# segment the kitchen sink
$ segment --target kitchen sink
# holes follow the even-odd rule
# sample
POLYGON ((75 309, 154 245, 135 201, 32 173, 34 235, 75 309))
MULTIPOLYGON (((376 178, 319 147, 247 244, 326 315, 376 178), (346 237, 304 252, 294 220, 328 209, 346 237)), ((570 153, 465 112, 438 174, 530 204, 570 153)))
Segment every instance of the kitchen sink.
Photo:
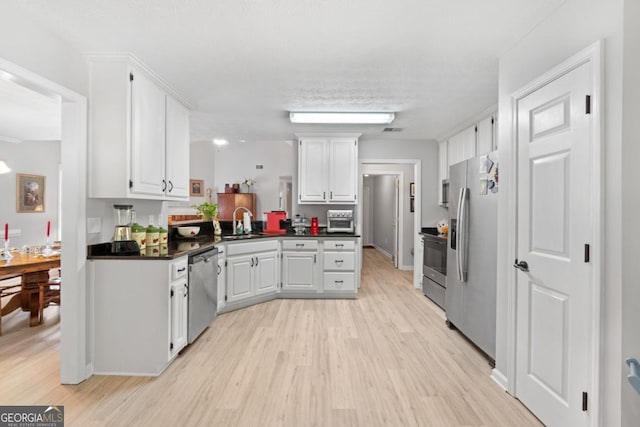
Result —
POLYGON ((262 235, 257 233, 253 233, 251 234, 247 234, 227 235, 223 235, 222 238, 224 240, 240 240, 249 239, 257 237, 261 237, 262 235))

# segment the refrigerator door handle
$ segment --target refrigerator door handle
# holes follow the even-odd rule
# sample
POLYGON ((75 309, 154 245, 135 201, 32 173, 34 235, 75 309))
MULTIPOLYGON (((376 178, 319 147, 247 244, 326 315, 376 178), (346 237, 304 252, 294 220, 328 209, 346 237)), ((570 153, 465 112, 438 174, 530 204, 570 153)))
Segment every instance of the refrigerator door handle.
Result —
POLYGON ((461 252, 462 248, 461 244, 462 232, 462 208, 463 200, 464 188, 460 188, 458 196, 458 200, 457 211, 456 215, 457 219, 456 240, 456 268, 459 281, 462 281, 461 256, 461 252))
POLYGON ((459 237, 459 243, 457 248, 458 262, 458 279, 462 282, 466 282, 467 258, 467 253, 468 235, 467 237, 468 225, 467 213, 468 207, 467 205, 468 201, 468 188, 465 187, 460 190, 460 196, 459 209, 460 211, 458 219, 458 228, 457 233, 459 237))

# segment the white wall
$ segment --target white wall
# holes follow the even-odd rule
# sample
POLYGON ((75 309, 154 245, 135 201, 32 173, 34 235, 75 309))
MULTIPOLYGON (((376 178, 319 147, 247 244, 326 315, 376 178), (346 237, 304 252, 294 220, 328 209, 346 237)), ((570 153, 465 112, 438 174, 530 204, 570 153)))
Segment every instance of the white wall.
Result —
POLYGON ((372 198, 373 216, 373 245, 389 255, 393 255, 394 251, 394 229, 393 225, 395 218, 394 205, 396 176, 390 175, 380 175, 373 178, 373 194, 372 198))
POLYGON ((422 227, 435 226, 438 220, 448 216, 447 210, 438 205, 438 193, 439 189, 438 178, 438 145, 436 140, 411 141, 369 140, 365 139, 359 143, 359 159, 418 159, 422 161, 422 181, 420 186, 422 193, 422 227))
POLYGON ((9 223, 10 230, 20 230, 20 236, 10 236, 10 246, 19 248, 24 245, 44 245, 46 237, 46 222, 51 220, 51 234, 52 240, 58 239, 58 190, 59 186, 58 171, 61 155, 61 146, 60 141, 34 142, 25 142, 16 144, 0 141, 0 159, 4 160, 11 169, 9 173, 0 175, 0 191, 2 203, 0 203, 0 224, 3 228, 5 223, 9 223), (17 173, 45 176, 45 212, 17 213, 16 184, 16 177, 17 173))
MULTIPOLYGON (((605 256, 604 299, 604 353, 603 388, 601 396, 604 401, 603 425, 610 426, 620 425, 621 356, 620 352, 621 264, 621 146, 621 125, 622 9, 623 0, 567 0, 560 8, 500 58, 499 71, 499 140, 501 168, 501 177, 510 176, 512 166, 509 161, 511 146, 511 94, 541 74, 599 39, 605 39, 605 97, 604 114, 606 123, 604 136, 605 158, 605 230, 606 240, 603 252, 605 256)), ((507 234, 508 207, 506 201, 510 183, 503 179, 499 195, 498 234, 497 346, 496 353, 496 369, 506 375, 506 288, 513 285, 508 282, 511 260, 506 259, 506 249, 510 238, 507 234)))
POLYGON ((206 189, 212 188, 212 201, 216 201, 215 160, 215 145, 208 140, 203 142, 195 142, 190 144, 190 179, 200 179, 204 180, 205 191, 203 192, 204 197, 190 197, 189 205, 199 204, 206 200, 206 189))
MULTIPOLYGON (((212 164, 214 172, 214 193, 224 193, 225 184, 239 183, 246 178, 254 179, 256 183, 253 190, 257 195, 257 220, 266 219, 262 213, 266 211, 277 210, 279 206, 279 176, 290 176, 297 182, 297 150, 295 144, 291 141, 279 141, 277 142, 257 142, 231 143, 225 146, 216 148, 214 161, 212 164), (264 169, 256 169, 256 165, 262 165, 264 169)), ((295 205, 292 210, 296 211, 295 205)))
MULTIPOLYGON (((622 168, 621 186, 622 190, 622 228, 624 232, 621 237, 622 299, 622 347, 621 352, 622 360, 631 357, 640 360, 640 334, 637 329, 640 323, 640 265, 637 258, 640 253, 640 220, 640 188, 638 184, 640 177, 638 162, 640 158, 640 145, 637 140, 640 133, 640 71, 640 25, 640 1, 626 1, 624 7, 624 62, 623 79, 624 89, 623 93, 622 168)), ((638 425, 640 418, 640 398, 624 378, 629 373, 624 365, 622 371, 622 426, 638 425)))

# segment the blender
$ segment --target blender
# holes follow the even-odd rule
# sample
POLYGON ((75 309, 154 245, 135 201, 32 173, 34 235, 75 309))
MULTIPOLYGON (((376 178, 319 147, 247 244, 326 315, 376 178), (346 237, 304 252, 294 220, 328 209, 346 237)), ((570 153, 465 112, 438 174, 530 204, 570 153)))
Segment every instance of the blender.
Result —
POLYGON ((114 204, 114 233, 112 245, 112 252, 117 253, 139 253, 139 247, 136 241, 132 237, 131 225, 134 221, 134 216, 133 205, 128 205, 114 204))

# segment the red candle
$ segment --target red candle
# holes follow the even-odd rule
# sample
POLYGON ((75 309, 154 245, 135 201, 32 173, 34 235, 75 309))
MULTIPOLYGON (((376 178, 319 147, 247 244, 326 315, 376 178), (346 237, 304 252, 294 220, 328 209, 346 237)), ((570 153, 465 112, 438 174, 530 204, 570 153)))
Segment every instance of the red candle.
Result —
POLYGON ((49 237, 50 235, 50 221, 47 222, 46 236, 49 237))
POLYGON ((5 240, 8 240, 8 223, 5 223, 5 240))

